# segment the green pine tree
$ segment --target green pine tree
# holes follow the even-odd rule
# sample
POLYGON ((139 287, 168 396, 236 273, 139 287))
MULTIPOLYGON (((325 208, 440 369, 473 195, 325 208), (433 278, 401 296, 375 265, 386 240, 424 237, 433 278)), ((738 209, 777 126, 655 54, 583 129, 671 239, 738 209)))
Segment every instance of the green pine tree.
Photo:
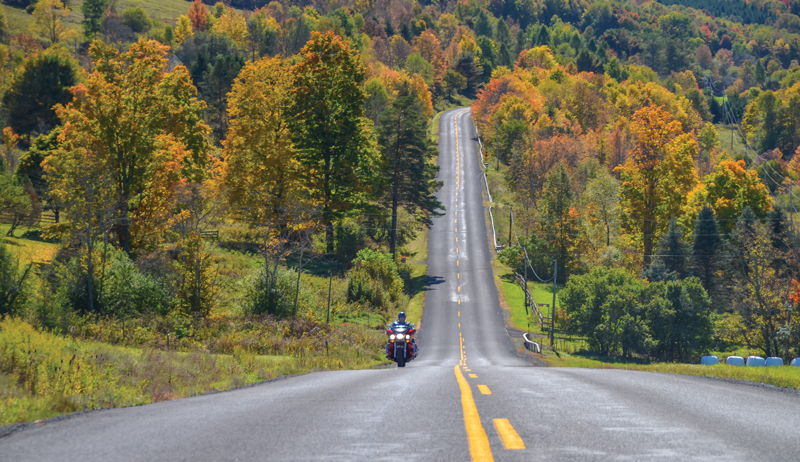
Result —
POLYGON ((408 84, 404 84, 388 110, 382 116, 378 137, 383 159, 383 178, 388 187, 384 200, 391 208, 392 216, 390 250, 393 256, 396 250, 398 208, 403 207, 421 223, 430 227, 432 217, 441 215, 438 211, 444 207, 433 195, 443 184, 434 180, 438 168, 432 161, 436 155, 436 150, 427 137, 426 123, 423 106, 408 84))
POLYGON ((85 0, 82 5, 81 10, 84 17, 82 24, 84 28, 84 35, 89 39, 94 39, 101 30, 102 28, 102 21, 105 10, 107 6, 107 0, 85 0))
POLYGON ((700 211, 693 231, 692 254, 696 274, 700 277, 704 287, 707 291, 711 292, 713 287, 713 281, 714 271, 718 257, 718 252, 721 241, 718 225, 713 210, 709 205, 705 205, 700 211))
POLYGON ((668 232, 661 238, 658 247, 658 253, 654 258, 662 261, 667 270, 674 272, 678 278, 682 279, 686 277, 687 269, 687 250, 683 240, 683 235, 674 218, 669 221, 668 232))

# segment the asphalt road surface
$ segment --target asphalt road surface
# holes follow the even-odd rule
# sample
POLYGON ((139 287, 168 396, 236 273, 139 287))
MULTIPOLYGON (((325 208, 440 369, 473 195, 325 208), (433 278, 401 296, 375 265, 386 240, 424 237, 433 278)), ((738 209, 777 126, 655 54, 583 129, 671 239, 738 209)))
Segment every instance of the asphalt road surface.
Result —
POLYGON ((800 461, 800 400, 797 393, 705 378, 628 371, 537 368, 519 357, 505 329, 489 262, 492 256, 484 216, 481 176, 474 128, 467 109, 444 113, 440 123, 440 179, 445 183, 438 195, 448 211, 435 221, 429 237, 429 287, 420 335, 420 357, 405 368, 315 373, 228 392, 129 408, 93 412, 18 430, 0 439, 0 461, 116 461, 349 460, 587 460, 731 460, 800 461))

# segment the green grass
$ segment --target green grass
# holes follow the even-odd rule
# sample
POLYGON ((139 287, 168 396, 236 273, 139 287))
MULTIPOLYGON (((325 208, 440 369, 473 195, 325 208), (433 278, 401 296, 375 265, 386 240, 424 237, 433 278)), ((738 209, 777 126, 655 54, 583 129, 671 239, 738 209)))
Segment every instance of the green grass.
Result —
MULTIPOLYGON (((382 337, 371 332, 365 337, 354 328, 343 326, 324 330, 323 335, 311 333, 298 340, 304 344, 290 354, 257 355, 243 346, 235 345, 230 354, 211 354, 200 349, 187 352, 180 351, 123 347, 40 332, 21 320, 6 317, 0 323, 0 426, 51 417, 59 414, 81 410, 145 404, 233 388, 281 376, 323 370, 369 368, 387 362, 379 355, 382 337), (329 350, 317 337, 331 339, 329 350)), ((243 339, 245 345, 252 340, 243 339)))
POLYGON ((440 118, 445 111, 440 111, 433 116, 431 120, 429 125, 428 132, 429 136, 433 139, 435 143, 438 143, 438 138, 440 118))
POLYGON ((4 4, 0 5, 5 15, 9 28, 10 35, 13 35, 29 31, 30 25, 34 23, 34 17, 28 13, 23 9, 14 8, 4 4))
POLYGON ((419 262, 423 262, 428 259, 427 238, 428 233, 426 228, 418 233, 415 240, 410 243, 403 251, 407 258, 408 267, 411 272, 410 287, 406 288, 409 295, 409 300, 406 310, 407 318, 408 322, 414 323, 421 327, 421 323, 425 301, 427 288, 427 265, 419 262))
MULTIPOLYGON (((492 263, 495 281, 501 298, 501 305, 510 312, 509 321, 511 326, 522 331, 537 332, 542 332, 537 318, 530 319, 530 308, 526 311, 523 293, 520 287, 513 277, 512 269, 502 264, 498 259, 493 259, 492 263)), ((528 282, 528 289, 537 304, 552 304, 552 284, 528 282)), ((545 317, 551 316, 550 307, 540 305, 540 309, 545 317)), ((557 297, 557 310, 559 301, 557 297)))
POLYGON ((745 148, 737 129, 730 130, 727 124, 717 124, 716 126, 720 148, 729 152, 734 155, 745 156, 746 152, 745 148))
POLYGON ((0 224, 0 236, 2 236, 2 242, 6 244, 8 248, 15 252, 23 263, 32 262, 38 266, 50 264, 55 256, 59 248, 59 244, 45 241, 38 237, 38 230, 29 230, 26 228, 17 228, 12 236, 6 236, 11 225, 5 224, 0 224))
POLYGON ((543 360, 552 366, 561 367, 595 368, 633 370, 688 375, 695 375, 728 379, 743 380, 772 385, 785 388, 800 389, 800 368, 788 366, 780 367, 735 367, 722 364, 715 366, 705 366, 694 364, 662 363, 644 364, 638 364, 630 362, 621 362, 616 359, 602 358, 581 354, 555 353, 551 351, 543 350, 543 360))
MULTIPOLYGON (((117 5, 117 11, 120 15, 126 8, 138 6, 142 8, 149 14, 150 18, 165 24, 174 24, 179 16, 187 13, 190 3, 184 0, 120 0, 117 5)), ((11 35, 29 31, 30 25, 34 23, 34 17, 22 9, 14 8, 3 4, 2 8, 6 16, 11 35)), ((83 31, 81 24, 83 17, 81 11, 83 0, 73 0, 68 4, 72 14, 64 20, 68 28, 83 31)))

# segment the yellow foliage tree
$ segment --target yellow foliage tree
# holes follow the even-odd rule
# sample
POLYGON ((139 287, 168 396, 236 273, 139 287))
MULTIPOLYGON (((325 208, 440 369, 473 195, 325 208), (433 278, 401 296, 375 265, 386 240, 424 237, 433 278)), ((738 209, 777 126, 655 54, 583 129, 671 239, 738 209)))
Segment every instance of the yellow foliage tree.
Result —
POLYGON ((248 34, 247 24, 243 15, 229 7, 225 7, 225 11, 219 18, 214 21, 213 30, 217 34, 227 36, 240 47, 245 47, 248 34))
POLYGON ((187 38, 193 36, 193 30, 191 22, 189 18, 185 15, 181 15, 178 20, 176 26, 175 31, 175 35, 176 43, 181 44, 187 38))
POLYGON ((31 26, 32 31, 54 44, 77 36, 77 32, 70 30, 63 24, 62 19, 68 18, 71 14, 71 10, 64 5, 60 0, 40 0, 36 5, 34 9, 33 14, 35 21, 31 26))
POLYGON ((225 189, 225 193, 233 214, 259 232, 264 242, 265 258, 270 259, 271 242, 285 238, 287 234, 308 221, 307 211, 308 195, 300 180, 300 168, 288 123, 286 110, 289 105, 292 80, 289 66, 278 57, 261 59, 247 64, 236 79, 228 98, 230 123, 226 138, 223 142, 225 162, 222 168, 221 178, 225 189))
POLYGON ((693 229, 695 219, 704 205, 708 204, 714 209, 716 218, 720 223, 721 229, 727 232, 731 230, 735 219, 740 215, 744 208, 749 206, 756 215, 762 218, 772 207, 772 201, 768 190, 755 170, 747 170, 744 160, 734 161, 725 160, 718 164, 715 171, 704 177, 703 182, 695 187, 689 194, 686 202, 682 224, 686 231, 693 229))

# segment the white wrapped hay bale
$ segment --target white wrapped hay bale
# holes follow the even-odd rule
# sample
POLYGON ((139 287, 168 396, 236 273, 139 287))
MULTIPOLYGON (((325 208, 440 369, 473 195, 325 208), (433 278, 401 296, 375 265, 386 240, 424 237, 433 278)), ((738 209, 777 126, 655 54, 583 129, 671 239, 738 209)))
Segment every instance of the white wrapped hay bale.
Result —
POLYGON ((701 365, 717 365, 719 364, 719 360, 717 356, 703 356, 701 359, 701 365))
POLYGON ((745 362, 744 360, 745 359, 740 356, 728 356, 726 360, 726 364, 732 366, 744 366, 745 362))
POLYGON ((765 365, 769 367, 772 366, 783 366, 784 364, 782 358, 776 357, 767 357, 765 361, 765 365))

